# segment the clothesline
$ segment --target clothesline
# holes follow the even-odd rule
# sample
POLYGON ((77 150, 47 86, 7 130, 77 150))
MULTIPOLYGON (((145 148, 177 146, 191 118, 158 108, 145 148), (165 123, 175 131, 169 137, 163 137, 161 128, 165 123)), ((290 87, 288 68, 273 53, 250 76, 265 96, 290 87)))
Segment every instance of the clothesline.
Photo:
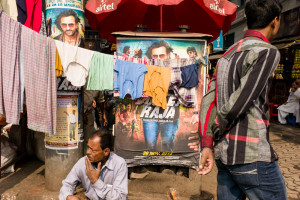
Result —
POLYGON ((72 85, 77 86, 82 86, 86 84, 86 78, 89 77, 88 82, 88 89, 95 90, 120 90, 121 98, 123 98, 129 93, 133 99, 141 97, 143 93, 153 98, 153 103, 164 108, 167 106, 165 100, 169 89, 173 90, 182 105, 189 107, 194 107, 196 103, 196 86, 198 83, 198 71, 194 64, 196 60, 182 59, 173 59, 157 60, 142 58, 123 57, 115 55, 109 55, 75 46, 58 41, 37 33, 12 19, 4 13, 0 13, 1 52, 0 56, 2 72, 0 78, 5 82, 0 89, 4 92, 0 99, 3 104, 0 103, 0 113, 6 116, 8 123, 18 124, 20 112, 22 112, 24 90, 25 89, 28 118, 28 127, 33 130, 51 134, 55 134, 56 122, 56 75, 55 70, 63 70, 63 74, 72 85), (192 80, 193 84, 187 87, 181 87, 184 79, 186 83, 192 80), (138 65, 144 69, 141 74, 137 69, 138 65), (163 88, 160 84, 160 81, 165 83, 163 88), (152 72, 147 74, 145 79, 145 72, 152 72), (123 72, 128 72, 125 77, 123 72), (128 66, 132 69, 128 71, 128 66))

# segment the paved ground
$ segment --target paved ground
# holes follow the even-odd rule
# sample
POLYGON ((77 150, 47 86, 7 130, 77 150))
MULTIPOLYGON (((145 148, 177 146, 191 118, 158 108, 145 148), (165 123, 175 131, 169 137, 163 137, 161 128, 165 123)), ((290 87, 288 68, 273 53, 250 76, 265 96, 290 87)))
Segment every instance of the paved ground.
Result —
MULTIPOLYGON (((57 199, 58 191, 50 191, 45 188, 45 181, 44 177, 45 169, 45 165, 36 159, 30 159, 16 164, 16 172, 4 177, 0 178, 0 190, 1 200, 41 200, 39 199, 48 200, 57 199)), ((275 150, 279 156, 279 164, 285 179, 288 197, 289 200, 300 200, 300 128, 294 127, 288 125, 284 126, 273 123, 271 125, 271 131, 270 138, 275 150)), ((217 184, 216 179, 217 169, 215 166, 212 172, 208 175, 201 177, 201 182, 202 200, 207 200, 216 199, 216 188, 217 184)), ((144 194, 138 194, 138 196, 131 196, 130 200, 147 199, 151 200, 160 199, 168 199, 167 194, 148 194, 144 197, 139 198, 139 195, 143 196, 144 194)), ((188 187, 188 183, 193 182, 190 180, 183 180, 182 187, 188 187)), ((172 185, 173 178, 170 178, 170 185, 172 185)), ((192 199, 199 199, 195 195, 192 199)), ((160 184, 156 182, 152 184, 158 184, 158 188, 160 184)))
MULTIPOLYGON (((279 157, 278 163, 279 165, 285 180, 288 198, 290 200, 300 200, 300 139, 300 128, 289 125, 280 125, 275 122, 271 123, 270 136, 271 143, 279 157)), ((216 178, 217 170, 216 165, 210 174, 202 177, 202 191, 208 192, 213 194, 216 200, 216 191, 217 183, 216 178)))

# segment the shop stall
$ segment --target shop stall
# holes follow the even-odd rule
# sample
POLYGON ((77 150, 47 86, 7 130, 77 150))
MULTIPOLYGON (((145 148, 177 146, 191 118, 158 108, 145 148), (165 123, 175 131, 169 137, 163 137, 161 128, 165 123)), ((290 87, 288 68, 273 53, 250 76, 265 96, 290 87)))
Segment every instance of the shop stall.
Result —
MULTIPOLYGON (((126 56, 135 57, 143 62, 150 64, 172 69, 176 67, 184 68, 196 64, 198 73, 197 79, 198 83, 193 88, 187 89, 179 85, 178 89, 188 91, 195 96, 193 104, 186 104, 181 100, 181 96, 173 89, 169 87, 167 98, 167 107, 163 108, 153 104, 154 98, 144 97, 133 100, 130 98, 123 99, 116 97, 115 104, 115 124, 114 129, 115 139, 115 150, 117 154, 125 158, 129 167, 143 165, 163 165, 180 166, 193 168, 197 165, 199 158, 199 153, 195 152, 188 147, 188 137, 195 135, 198 131, 199 108, 201 100, 205 92, 205 85, 207 66, 206 58, 207 56, 207 40, 212 36, 205 34, 191 33, 131 32, 117 32, 113 33, 117 39, 116 43, 117 47, 116 56, 124 57, 126 61, 126 56)), ((163 84, 162 78, 158 83, 163 84)))

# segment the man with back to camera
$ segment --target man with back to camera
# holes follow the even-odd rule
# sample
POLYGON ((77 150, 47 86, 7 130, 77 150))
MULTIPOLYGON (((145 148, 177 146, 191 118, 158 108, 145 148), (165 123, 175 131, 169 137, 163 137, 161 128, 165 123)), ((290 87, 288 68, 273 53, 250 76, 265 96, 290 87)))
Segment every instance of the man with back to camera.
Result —
POLYGON ((74 195, 76 187, 80 182, 85 190, 85 196, 90 199, 121 200, 127 199, 128 189, 128 169, 125 160, 117 155, 111 152, 112 144, 112 135, 106 130, 102 129, 94 134, 88 141, 87 147, 86 156, 81 158, 74 166, 64 181, 62 182, 64 186, 60 189, 59 200, 80 200, 80 195, 74 195))
POLYGON ((84 47, 84 43, 82 38, 79 32, 79 26, 80 18, 79 18, 77 13, 73 10, 65 10, 58 15, 55 21, 56 26, 62 33, 54 38, 63 42, 76 46, 84 47))
POLYGON ((150 59, 170 59, 170 53, 174 51, 173 50, 168 42, 164 41, 163 39, 152 44, 148 49, 146 53, 146 56, 150 59))
MULTIPOLYGON (((268 94, 273 73, 279 62, 280 58, 280 54, 276 47, 272 46, 269 42, 275 37, 280 25, 280 17, 282 6, 278 0, 251 0, 246 2, 245 11, 248 29, 245 34, 243 39, 231 46, 218 62, 216 72, 209 85, 209 89, 207 93, 203 98, 200 111, 200 126, 199 124, 202 151, 202 155, 199 166, 197 169, 199 175, 205 175, 211 171, 214 163, 213 150, 218 171, 217 179, 218 183, 217 192, 217 200, 246 199, 246 195, 249 199, 273 199, 283 200, 287 199, 284 180, 276 161, 278 158, 270 143, 269 136, 269 117, 268 94)), ((190 148, 198 151, 200 141, 189 143, 190 148)), ((199 139, 197 136, 188 138, 191 140, 199 139)))

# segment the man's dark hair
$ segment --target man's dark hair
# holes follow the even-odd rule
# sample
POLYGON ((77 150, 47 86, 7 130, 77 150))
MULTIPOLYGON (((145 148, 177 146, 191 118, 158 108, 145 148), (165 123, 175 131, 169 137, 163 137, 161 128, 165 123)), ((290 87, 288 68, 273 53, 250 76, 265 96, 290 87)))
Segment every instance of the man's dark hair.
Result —
POLYGON ((125 46, 123 49, 123 53, 125 53, 131 48, 129 46, 125 46))
POLYGON ((246 3, 245 10, 245 12, 247 20, 247 23, 248 29, 262 29, 266 27, 277 17, 279 18, 282 10, 282 6, 279 0, 251 0, 246 3))
POLYGON ((61 31, 62 31, 62 29, 60 25, 61 21, 61 18, 64 17, 73 16, 75 19, 75 24, 79 23, 80 22, 80 18, 79 18, 77 13, 73 10, 69 9, 71 10, 66 10, 60 13, 57 17, 55 21, 55 24, 57 28, 61 31))
POLYGON ((173 52, 173 48, 171 48, 170 44, 167 42, 163 40, 159 40, 161 41, 158 41, 152 44, 148 49, 146 53, 146 56, 150 59, 152 59, 152 51, 154 48, 158 48, 163 46, 164 47, 166 48, 166 53, 168 54, 172 52, 173 52))
POLYGON ((98 137, 100 138, 100 146, 103 151, 105 149, 108 148, 111 150, 112 150, 113 144, 113 138, 111 134, 110 134, 108 130, 102 129, 98 130, 100 131, 95 132, 91 138, 98 137))
POLYGON ((187 49, 187 53, 190 51, 195 52, 196 56, 197 54, 195 47, 188 47, 187 49))

